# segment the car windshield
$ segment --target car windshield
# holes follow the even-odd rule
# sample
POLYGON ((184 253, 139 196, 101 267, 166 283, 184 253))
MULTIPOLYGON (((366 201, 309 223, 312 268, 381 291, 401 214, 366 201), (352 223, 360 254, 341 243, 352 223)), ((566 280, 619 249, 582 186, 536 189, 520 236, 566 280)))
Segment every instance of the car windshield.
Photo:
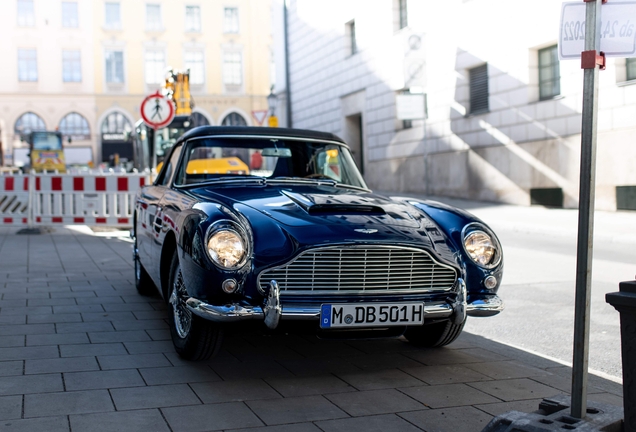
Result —
POLYGON ((291 181, 331 181, 338 184, 362 188, 366 186, 347 147, 334 142, 318 141, 305 141, 301 139, 248 137, 232 138, 217 138, 193 139, 186 143, 181 165, 174 182, 177 186, 216 181, 264 179, 268 180, 291 181))

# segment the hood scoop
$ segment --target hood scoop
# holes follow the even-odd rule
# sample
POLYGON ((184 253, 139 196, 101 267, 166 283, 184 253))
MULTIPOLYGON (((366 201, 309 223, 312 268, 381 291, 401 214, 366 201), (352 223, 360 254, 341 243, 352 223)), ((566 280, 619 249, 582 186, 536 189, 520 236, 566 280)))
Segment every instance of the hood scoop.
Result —
POLYGON ((351 200, 343 200, 336 196, 309 195, 296 193, 288 191, 281 192, 304 210, 311 215, 358 215, 381 216, 386 215, 385 211, 382 207, 368 203, 362 202, 351 202, 351 200))

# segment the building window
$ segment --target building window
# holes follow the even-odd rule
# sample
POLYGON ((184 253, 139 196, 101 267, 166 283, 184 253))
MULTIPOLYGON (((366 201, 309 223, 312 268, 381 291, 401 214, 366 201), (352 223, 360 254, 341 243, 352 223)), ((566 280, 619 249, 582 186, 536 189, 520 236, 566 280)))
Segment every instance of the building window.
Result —
POLYGON ((229 114, 223 119, 221 126, 247 126, 247 123, 245 119, 239 114, 234 112, 229 114))
POLYGON ((120 6, 120 2, 105 2, 105 27, 108 29, 120 29, 121 27, 120 6))
POLYGON ((77 2, 68 2, 64 1, 66 2, 62 2, 62 26, 66 28, 75 28, 79 27, 78 12, 78 6, 77 2))
POLYGON ((164 28, 162 26, 161 15, 161 9, 159 4, 146 4, 146 30, 151 31, 160 31, 164 28))
POLYGON ((626 80, 632 80, 636 79, 636 58, 627 58, 626 61, 626 80))
POLYGON ((46 127, 44 122, 41 117, 36 114, 32 112, 27 112, 20 116, 16 122, 14 128, 14 134, 19 135, 28 134, 29 132, 36 131, 45 131, 46 127))
POLYGON ((470 107, 469 114, 476 114, 489 111, 489 94, 488 71, 487 64, 469 70, 470 102, 470 107))
POLYGON ((35 25, 34 6, 33 0, 17 0, 17 14, 18 12, 17 20, 18 26, 23 27, 32 27, 35 25))
POLYGON ((398 5, 399 25, 399 29, 402 29, 408 26, 407 7, 407 0, 398 0, 398 5))
POLYGON ((355 21, 352 21, 346 24, 346 34, 348 42, 348 55, 355 55, 358 51, 356 35, 356 30, 355 21))
MULTIPOLYGON (((122 113, 118 112, 112 112, 104 119, 101 126, 101 130, 102 134, 126 134, 132 132, 132 125, 128 120, 122 113)), ((121 137, 121 140, 125 140, 125 137, 121 137)))
POLYGON ((81 54, 79 50, 63 50, 62 53, 63 77, 63 82, 81 82, 82 78, 81 71, 81 54))
POLYGON ((201 32, 201 25, 200 6, 186 6, 185 25, 185 32, 201 32))
POLYGON ((123 51, 108 50, 105 54, 106 66, 106 82, 113 84, 123 84, 124 82, 123 51))
POLYGON ((90 139, 90 130, 88 122, 82 115, 74 112, 68 114, 60 121, 59 130, 63 135, 65 139, 70 138, 73 140, 86 140, 90 139))
POLYGON ((540 100, 550 99, 560 94, 560 72, 558 56, 557 45, 538 50, 539 70, 539 86, 540 100))
POLYGON ((18 49, 18 80, 26 82, 34 82, 38 81, 37 58, 37 54, 35 49, 18 49))
POLYGON ((226 86, 240 86, 242 83, 242 57, 241 53, 235 52, 227 52, 223 54, 223 81, 226 86))
POLYGON ((205 80, 204 57, 202 51, 187 51, 185 54, 185 68, 190 70, 190 83, 193 85, 203 85, 205 80))
POLYGON ((190 121, 191 123, 190 127, 192 128, 200 126, 205 126, 210 124, 207 118, 202 114, 198 112, 193 112, 190 117, 190 121))
POLYGON ((145 83, 151 85, 163 83, 165 79, 165 56, 163 51, 157 50, 150 50, 145 52, 145 83))
POLYGON ((225 7, 224 10, 224 33, 239 33, 239 21, 238 8, 234 7, 225 7))

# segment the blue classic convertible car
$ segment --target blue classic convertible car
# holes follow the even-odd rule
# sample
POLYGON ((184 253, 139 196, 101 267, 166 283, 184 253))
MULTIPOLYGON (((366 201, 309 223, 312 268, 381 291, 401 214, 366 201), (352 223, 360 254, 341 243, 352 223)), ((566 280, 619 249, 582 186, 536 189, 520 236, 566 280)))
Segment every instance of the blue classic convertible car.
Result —
POLYGON ((238 127, 198 127, 184 134, 170 151, 154 183, 141 189, 136 198, 133 234, 136 288, 143 294, 158 292, 167 301, 172 339, 177 352, 186 359, 206 359, 218 351, 224 330, 240 321, 251 320, 270 329, 303 323, 322 337, 367 337, 371 335, 403 336, 411 343, 429 348, 453 343, 461 332, 468 316, 493 316, 504 308, 497 294, 503 271, 502 249, 496 236, 486 224, 467 212, 437 202, 375 195, 368 189, 345 143, 333 134, 303 130, 238 127))

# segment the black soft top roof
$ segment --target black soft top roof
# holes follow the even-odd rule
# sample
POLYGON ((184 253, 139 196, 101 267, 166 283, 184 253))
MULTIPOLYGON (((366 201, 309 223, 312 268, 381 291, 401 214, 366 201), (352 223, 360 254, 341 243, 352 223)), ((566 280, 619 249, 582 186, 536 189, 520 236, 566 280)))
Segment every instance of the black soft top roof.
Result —
POLYGON ((304 138, 334 141, 345 144, 343 140, 335 135, 325 132, 300 129, 259 127, 239 126, 199 126, 188 131, 179 138, 178 143, 194 137, 198 137, 222 135, 268 136, 304 138))

